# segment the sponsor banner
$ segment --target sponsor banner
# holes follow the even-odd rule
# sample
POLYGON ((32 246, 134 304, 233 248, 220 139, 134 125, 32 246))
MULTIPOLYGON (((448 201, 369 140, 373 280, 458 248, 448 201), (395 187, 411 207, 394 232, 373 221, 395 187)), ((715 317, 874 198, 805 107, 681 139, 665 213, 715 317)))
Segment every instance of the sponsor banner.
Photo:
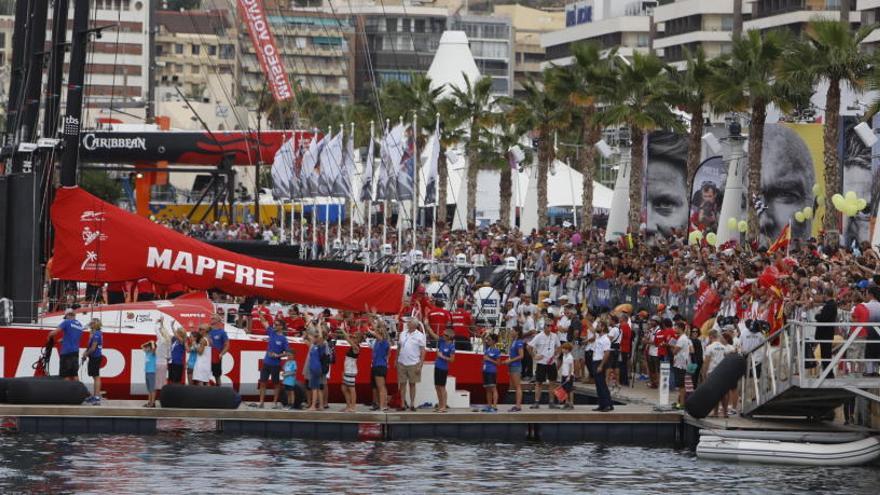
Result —
MULTIPOLYGON (((866 209, 852 217, 843 216, 842 238, 844 245, 849 246, 854 242, 871 241, 871 225, 873 220, 877 215, 877 208, 880 197, 880 144, 875 144, 873 150, 865 145, 853 129, 861 120, 855 117, 845 116, 842 123, 843 130, 840 134, 841 140, 842 194, 852 191, 860 198, 865 199, 868 205, 866 209)), ((880 123, 880 118, 873 118, 873 129, 880 123)))
POLYGON ((274 37, 271 31, 263 0, 238 0, 238 7, 240 15, 247 23, 250 37, 264 73, 276 101, 281 101, 289 99, 293 96, 293 90, 282 62, 282 56, 277 48, 274 37))
POLYGON ((224 157, 230 157, 233 165, 253 165, 259 158, 264 163, 272 163, 276 153, 285 141, 292 139, 295 147, 302 140, 310 139, 313 133, 301 131, 218 131, 210 133, 199 131, 168 131, 134 132, 90 131, 82 134, 80 138, 80 161, 98 163, 153 164, 158 161, 166 161, 172 164, 219 165, 224 157))
POLYGON ((687 157, 688 149, 687 136, 664 131, 650 133, 647 140, 644 205, 647 234, 651 236, 656 234, 667 235, 672 232, 684 232, 688 225, 689 209, 687 194, 682 194, 686 190, 687 178, 687 157))
POLYGON ((401 307, 406 277, 396 274, 362 273, 349 271, 295 266, 260 260, 221 249, 199 241, 108 204, 78 188, 63 188, 58 190, 51 214, 55 235, 53 274, 57 279, 93 282, 125 281, 145 278, 163 285, 180 284, 199 290, 218 290, 235 295, 251 295, 276 300, 355 311, 374 308, 381 313, 397 313, 401 307))

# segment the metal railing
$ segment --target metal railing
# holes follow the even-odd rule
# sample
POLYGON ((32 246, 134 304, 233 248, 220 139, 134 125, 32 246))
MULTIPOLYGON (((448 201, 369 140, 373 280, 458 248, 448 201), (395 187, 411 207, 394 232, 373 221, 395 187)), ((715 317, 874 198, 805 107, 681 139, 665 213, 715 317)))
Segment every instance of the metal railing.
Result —
POLYGON ((880 397, 867 390, 880 389, 880 377, 876 374, 880 367, 880 358, 865 358, 865 347, 870 344, 880 345, 880 341, 869 339, 871 327, 880 328, 880 323, 865 323, 843 322, 827 323, 790 321, 782 328, 768 335, 763 343, 746 353, 746 371, 740 386, 740 408, 746 414, 771 401, 790 388, 795 387, 802 389, 842 389, 880 403, 880 397), (833 328, 831 338, 816 338, 817 329, 823 329, 833 328))

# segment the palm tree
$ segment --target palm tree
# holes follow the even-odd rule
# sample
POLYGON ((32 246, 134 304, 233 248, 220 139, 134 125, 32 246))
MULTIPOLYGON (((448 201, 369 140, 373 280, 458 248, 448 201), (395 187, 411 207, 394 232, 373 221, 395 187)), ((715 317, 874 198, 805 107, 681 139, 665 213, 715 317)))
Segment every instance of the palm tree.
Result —
POLYGON ((708 103, 707 90, 710 81, 719 63, 707 60, 703 47, 698 47, 693 53, 685 47, 684 70, 680 70, 670 67, 669 74, 672 81, 672 98, 671 103, 684 109, 690 116, 690 128, 688 138, 687 177, 687 191, 692 191, 694 178, 700 163, 702 145, 701 141, 704 131, 705 110, 708 103))
POLYGON ((831 199, 834 194, 842 193, 842 188, 838 150, 841 95, 841 84, 846 85, 857 93, 864 90, 876 58, 861 48, 861 43, 877 26, 864 26, 855 32, 850 29, 849 24, 833 20, 814 20, 809 23, 803 41, 792 44, 784 59, 780 73, 783 77, 798 81, 811 88, 820 81, 828 82, 823 133, 824 147, 824 173, 826 196, 823 228, 827 235, 835 235, 838 230, 837 215, 833 215, 831 199))
MULTIPOLYGON (((790 37, 786 31, 770 31, 763 34, 753 29, 733 40, 732 53, 712 76, 709 83, 709 94, 716 108, 721 111, 750 111, 748 155, 748 189, 751 195, 759 195, 761 188, 761 167, 764 133, 768 105, 774 104, 784 112, 789 111, 797 97, 790 80, 779 77, 779 69, 790 37)), ((748 199, 748 218, 749 234, 753 240, 759 238, 759 221, 753 198, 748 199)))
POLYGON ((599 101, 614 83, 608 61, 617 55, 613 50, 609 56, 603 57, 600 46, 594 43, 576 44, 572 49, 573 63, 569 65, 550 69, 550 88, 560 101, 566 101, 578 110, 576 117, 580 133, 578 141, 581 147, 578 157, 578 167, 583 175, 582 210, 582 228, 589 231, 592 227, 593 175, 596 162, 595 144, 602 138, 602 127, 596 119, 599 101))
POLYGON ((465 146, 468 161, 467 178, 467 220, 469 228, 475 225, 477 177, 479 166, 479 142, 483 135, 491 127, 492 119, 490 110, 492 82, 491 77, 484 77, 472 82, 468 76, 464 74, 465 88, 451 87, 451 101, 449 113, 453 120, 460 122, 467 128, 467 140, 465 146))
POLYGON ((538 223, 539 229, 545 227, 547 223, 547 209, 548 199, 547 184, 550 165, 556 157, 553 141, 553 137, 555 133, 568 127, 572 118, 571 108, 567 104, 556 99, 556 94, 545 89, 549 86, 550 75, 545 70, 540 81, 530 80, 523 84, 524 96, 516 98, 505 98, 500 101, 508 107, 507 120, 521 129, 532 132, 538 139, 537 151, 538 183, 538 223))
MULTIPOLYGON (((505 114, 501 113, 493 114, 494 122, 491 132, 485 133, 479 143, 479 157, 482 169, 498 169, 500 173, 499 193, 500 197, 500 225, 507 226, 511 224, 510 212, 513 193, 513 174, 517 174, 517 167, 511 167, 511 148, 518 145, 528 132, 514 123, 508 123, 505 114)), ((525 149, 526 161, 531 158, 531 150, 525 149)))
POLYGON ((655 54, 642 54, 635 51, 630 62, 616 56, 611 65, 616 76, 616 84, 611 87, 604 106, 599 109, 596 119, 603 125, 625 125, 629 127, 632 141, 631 154, 629 230, 634 234, 639 232, 641 220, 642 198, 642 183, 645 165, 643 144, 645 136, 651 131, 658 129, 681 130, 681 124, 675 117, 670 108, 671 82, 666 65, 655 54))

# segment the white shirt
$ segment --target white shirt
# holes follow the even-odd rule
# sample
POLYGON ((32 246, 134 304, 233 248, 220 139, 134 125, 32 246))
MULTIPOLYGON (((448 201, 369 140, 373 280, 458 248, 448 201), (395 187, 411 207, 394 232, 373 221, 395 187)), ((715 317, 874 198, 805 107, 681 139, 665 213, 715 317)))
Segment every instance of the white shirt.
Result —
POLYGON ((609 329, 608 335, 609 341, 613 344, 620 343, 621 331, 619 327, 615 326, 609 329))
POLYGON ((679 349, 675 354, 673 364, 675 368, 686 369, 690 361, 690 352, 692 345, 691 341, 686 334, 683 334, 677 338, 675 345, 679 349))
MULTIPOLYGON (((759 347, 765 340, 764 333, 747 331, 742 333, 741 338, 741 349, 744 354, 749 352, 759 347)), ((763 357, 763 350, 753 353, 758 364, 763 357)))
POLYGON ((426 346, 426 340, 425 335, 421 332, 416 330, 414 331, 407 330, 402 332, 399 338, 398 359, 398 364, 409 366, 416 365, 421 362, 421 352, 426 346))
POLYGON ((561 342, 567 342, 568 335, 568 331, 571 325, 571 320, 567 316, 563 314, 557 322, 557 329, 559 337, 561 342))
POLYGON ((549 334, 542 332, 536 335, 529 344, 535 351, 535 360, 540 364, 549 364, 553 363, 555 353, 560 344, 560 342, 557 334, 551 333, 549 334))
POLYGON ((511 329, 515 327, 518 321, 518 315, 515 309, 512 308, 506 312, 505 317, 505 324, 506 328, 511 329))
POLYGON ((559 373, 561 377, 567 377, 573 375, 573 371, 574 359, 571 352, 563 354, 561 367, 559 373))
POLYGON ((607 335, 608 334, 599 334, 594 342, 593 359, 594 362, 603 360, 604 353, 611 350, 611 343, 607 335))
POLYGON ((658 357, 658 347, 654 344, 654 340, 656 335, 658 331, 659 333, 660 327, 655 327, 649 331, 650 343, 648 349, 649 356, 658 357))
POLYGON ((705 347, 704 354, 704 358, 709 360, 707 371, 710 375, 714 369, 721 363, 728 351, 728 347, 720 342, 716 341, 705 347))

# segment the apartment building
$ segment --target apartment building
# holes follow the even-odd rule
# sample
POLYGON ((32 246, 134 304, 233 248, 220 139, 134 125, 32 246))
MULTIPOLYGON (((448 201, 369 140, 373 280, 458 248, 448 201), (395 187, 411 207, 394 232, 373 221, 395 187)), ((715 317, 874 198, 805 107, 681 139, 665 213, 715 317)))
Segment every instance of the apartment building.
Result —
POLYGON ((522 84, 530 78, 536 78, 540 76, 545 55, 545 50, 541 45, 541 35, 548 32, 560 30, 565 27, 565 13, 561 11, 552 12, 535 9, 520 5, 499 5, 494 8, 494 14, 504 16, 510 19, 514 32, 514 79, 513 92, 514 96, 520 95, 522 90, 522 84))
POLYGON ((576 15, 574 24, 568 22, 564 29, 547 33, 541 35, 541 45, 546 49, 545 64, 565 65, 571 63, 571 46, 580 42, 596 42, 604 49, 617 48, 621 56, 630 56, 635 52, 646 52, 650 51, 651 33, 651 14, 657 5, 656 1, 643 0, 628 2, 618 2, 602 3, 597 1, 596 5, 591 2, 580 2, 574 4, 576 15), (599 5, 605 5, 609 9, 601 11, 595 8, 599 5))
POLYGON ((841 1, 849 1, 851 6, 850 15, 850 23, 858 24, 861 17, 856 0, 745 0, 744 11, 747 5, 751 5, 751 18, 744 22, 744 30, 750 30, 757 29, 762 31, 771 29, 786 28, 796 34, 801 33, 809 21, 816 18, 840 19, 839 9, 841 1))
MULTIPOLYGON (((857 8, 861 17, 860 21, 864 25, 880 24, 880 0, 858 0, 857 4, 857 8)), ((874 50, 880 48, 880 30, 875 30, 864 40, 864 44, 874 50)))
POLYGON ((11 62, 12 50, 12 43, 11 39, 14 28, 14 16, 10 15, 0 15, 0 71, 8 69, 7 64, 11 62))
POLYGON ((682 61, 687 50, 693 52, 700 46, 710 59, 730 52, 732 45, 733 13, 733 0, 679 0, 657 7, 654 11, 654 20, 657 34, 654 43, 655 51, 668 62, 674 64, 682 61))
POLYGON ((475 62, 482 76, 488 76, 492 78, 492 95, 497 96, 513 96, 514 66, 514 45, 513 28, 510 18, 501 16, 454 15, 448 19, 447 30, 462 31, 466 33, 475 62))
MULTIPOLYGON (((223 95, 216 95, 211 81, 220 78, 238 81, 238 66, 237 62, 238 40, 237 28, 229 11, 223 10, 205 11, 156 11, 155 16, 155 82, 157 86, 170 88, 176 86, 189 98, 200 100, 233 100, 237 97, 239 88, 234 84, 227 88, 223 95)), ((177 97, 176 90, 173 95, 156 94, 158 100, 177 97)))

